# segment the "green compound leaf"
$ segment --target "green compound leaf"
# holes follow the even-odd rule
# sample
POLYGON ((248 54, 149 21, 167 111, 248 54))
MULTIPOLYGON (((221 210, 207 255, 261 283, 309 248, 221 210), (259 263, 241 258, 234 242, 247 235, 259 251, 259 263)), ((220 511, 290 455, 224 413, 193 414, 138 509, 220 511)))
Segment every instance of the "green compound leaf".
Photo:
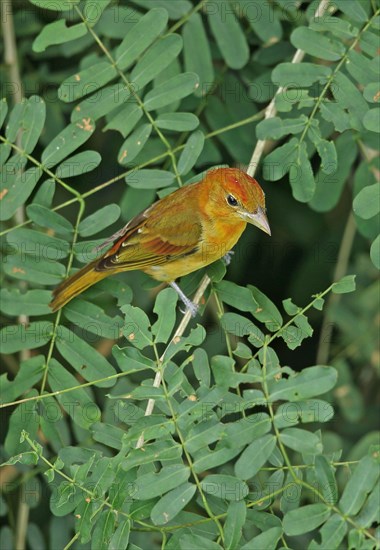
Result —
POLYGON ((285 514, 283 522, 284 531, 289 536, 297 536, 312 531, 324 523, 329 517, 331 513, 331 509, 325 504, 320 503, 318 504, 311 504, 290 511, 285 514))
POLYGON ((120 215, 120 207, 116 204, 110 204, 105 206, 81 221, 78 227, 78 232, 82 237, 86 237, 91 236, 101 231, 119 219, 120 215))
POLYGON ((269 49, 271 44, 277 45, 282 36, 282 26, 275 8, 272 4, 266 4, 261 6, 260 4, 253 4, 249 1, 242 4, 242 11, 254 31, 265 44, 264 50, 269 49))
POLYGON ((179 539, 179 550, 195 550, 201 548, 204 550, 222 550, 222 547, 217 543, 207 538, 200 535, 192 534, 183 534, 179 539))
POLYGON ((318 58, 330 61, 337 61, 345 54, 345 48, 342 43, 337 40, 328 37, 307 27, 299 27, 293 31, 291 35, 291 42, 296 48, 301 49, 307 53, 318 58))
POLYGON ((86 381, 93 381, 107 379, 95 384, 101 387, 109 387, 114 385, 116 380, 111 377, 117 373, 110 363, 94 348, 72 331, 61 325, 60 325, 57 332, 57 337, 56 344, 58 349, 61 354, 86 381))
POLYGON ((311 550, 323 550, 327 548, 334 550, 340 547, 340 545, 348 529, 348 527, 345 518, 337 514, 333 514, 326 522, 322 527, 319 532, 321 537, 321 543, 319 544, 314 541, 314 540, 310 543, 309 548, 311 550))
POLYGON ((290 134, 296 134, 301 132, 304 130, 307 119, 306 115, 302 115, 297 118, 288 119, 277 117, 266 119, 259 123, 256 128, 256 134, 258 138, 262 140, 267 139, 279 139, 284 136, 290 134))
POLYGON ((120 316, 111 317, 106 314, 103 309, 91 302, 78 298, 67 304, 64 310, 65 317, 71 322, 87 331, 92 333, 99 337, 113 340, 117 340, 121 335, 122 331, 123 321, 120 316))
POLYGON ((53 258, 42 258, 38 255, 34 256, 21 254, 14 254, 16 255, 7 257, 7 261, 4 267, 4 272, 8 275, 13 278, 38 284, 51 285, 56 285, 60 283, 65 276, 65 267, 53 258))
MULTIPOLYGON (((54 45, 63 44, 82 37, 87 34, 87 28, 85 23, 80 23, 67 27, 65 19, 60 19, 43 27, 42 31, 36 38, 33 43, 33 51, 39 53, 45 51, 47 47, 54 45)), ((58 4, 58 2, 53 2, 54 6, 58 4)))
POLYGON ((366 186, 357 194, 353 202, 353 209, 354 213, 364 219, 369 219, 373 217, 380 212, 380 183, 375 183, 375 184, 366 186))
POLYGON ((187 482, 167 493, 156 503, 151 512, 150 517, 155 525, 163 525, 167 523, 177 516, 180 511, 185 507, 192 498, 196 491, 196 485, 187 482))
POLYGON ((117 70, 107 61, 100 61, 64 80, 58 90, 58 95, 59 99, 65 102, 72 102, 85 96, 93 93, 107 84, 117 76, 117 70), (96 79, 94 79, 94 75, 96 75, 96 79))
POLYGON ((2 345, 2 353, 8 354, 17 352, 26 349, 36 349, 46 344, 51 338, 53 334, 53 323, 46 321, 36 321, 28 324, 10 325, 0 330, 0 341, 2 345))
POLYGON ((288 87, 298 87, 296 88, 308 87, 317 82, 325 83, 328 78, 331 74, 331 69, 327 66, 304 62, 298 64, 288 63, 281 63, 272 71, 272 81, 277 85, 288 87))
POLYGON ((226 520, 224 525, 225 541, 225 548, 229 550, 234 550, 237 546, 241 538, 242 534, 242 530, 246 520, 247 510, 246 503, 243 501, 236 501, 238 502, 231 501, 228 507, 226 520))
POLYGON ((380 235, 378 235, 373 242, 370 249, 370 256, 373 263, 377 269, 380 269, 380 235))
POLYGON ((73 225, 63 216, 55 212, 44 206, 37 204, 32 204, 26 207, 27 214, 31 220, 40 226, 53 230, 54 232, 70 238, 74 231, 73 225))
POLYGON ((149 92, 146 95, 144 99, 145 108, 149 111, 155 110, 164 107, 189 95, 199 88, 199 77, 194 73, 189 72, 185 73, 182 73, 169 79, 163 83, 158 85, 149 92))
POLYGON ((312 168, 307 151, 306 143, 304 141, 298 145, 298 151, 294 162, 291 164, 289 172, 289 180, 294 198, 301 202, 309 202, 313 197, 316 185, 312 168))
POLYGON ((131 163, 142 150, 147 142, 151 134, 152 130, 152 124, 143 124, 133 132, 125 141, 122 145, 119 151, 118 156, 118 160, 121 165, 127 165, 131 163))
POLYGON ((164 113, 159 115, 156 120, 156 124, 158 128, 181 132, 194 130, 199 124, 199 119, 194 114, 190 113, 180 112, 174 113, 164 113))
POLYGON ((156 314, 158 318, 156 322, 152 326, 152 332, 155 336, 155 343, 166 343, 170 336, 174 327, 176 319, 176 307, 178 296, 176 292, 171 288, 166 288, 158 294, 153 310, 156 314))
POLYGON ((264 531, 260 534, 254 537, 248 542, 241 547, 240 550, 250 550, 253 548, 276 548, 279 540, 283 532, 282 527, 271 527, 264 531))
POLYGON ((282 178, 287 173, 288 173, 293 163, 296 161, 299 142, 297 138, 292 138, 286 143, 278 147, 268 155, 265 157, 263 165, 263 174, 265 178, 271 181, 276 181, 282 178))
POLYGON ((73 388, 71 391, 57 396, 57 399, 60 405, 68 414, 77 425, 85 429, 89 429, 92 424, 100 420, 100 410, 92 398, 88 390, 80 387, 77 379, 64 367, 54 358, 50 360, 48 376, 49 384, 52 391, 59 391, 63 388, 73 388))
POLYGON ((286 379, 272 380, 268 383, 271 402, 276 402, 280 400, 295 401, 299 401, 325 393, 335 386, 337 379, 337 372, 335 368, 327 366, 312 366, 304 369, 300 372, 286 379))
POLYGON ((237 477, 230 475, 214 474, 216 475, 208 475, 203 479, 201 483, 203 491, 218 498, 230 501, 239 501, 244 499, 247 495, 249 491, 248 485, 243 481, 237 477))
POLYGON ((247 288, 225 280, 223 280, 215 284, 216 291, 220 299, 225 303, 241 311, 256 311, 258 305, 251 290, 247 288))
POLYGON ((356 285, 355 280, 356 276, 354 275, 347 275, 337 282, 332 284, 332 292, 336 294, 348 293, 352 292, 356 289, 356 285))
POLYGON ((203 133, 199 130, 191 134, 185 145, 185 147, 180 156, 178 163, 178 171, 180 175, 187 175, 196 163, 203 149, 205 138, 203 133))
POLYGON ((165 170, 151 169, 140 169, 142 170, 133 171, 126 176, 125 180, 127 184, 131 187, 138 189, 160 189, 166 187, 170 185, 174 182, 175 176, 173 173, 165 170))
POLYGON ((175 34, 170 34, 153 44, 136 65, 131 73, 131 80, 135 89, 140 90, 150 82, 168 66, 179 54, 182 49, 182 40, 180 36, 175 34))
POLYGON ((125 325, 123 329, 123 333, 129 342, 139 349, 143 349, 147 346, 152 344, 152 334, 150 328, 150 322, 148 317, 143 310, 128 304, 121 307, 122 312, 125 314, 125 325))
POLYGON ((371 109, 364 115, 363 122, 364 127, 368 130, 379 133, 380 131, 379 126, 380 128, 380 109, 378 108, 373 108, 375 109, 371 109))
POLYGON ((234 69, 240 69, 248 62, 249 56, 249 49, 245 35, 234 13, 229 4, 228 0, 217 0, 213 3, 214 9, 209 12, 208 16, 211 31, 226 63, 230 67, 234 69))
POLYGON ((245 449, 235 464, 235 472, 237 476, 245 480, 249 479, 255 476, 268 460, 274 450, 276 443, 276 437, 270 433, 257 439, 245 449))
POLYGON ((250 290, 257 305, 252 312, 255 318, 261 322, 265 323, 266 328, 273 332, 277 331, 282 325, 283 321, 281 314, 278 309, 272 301, 263 293, 256 287, 248 285, 249 290, 250 290))
POLYGON ((50 314, 51 310, 48 305, 51 300, 51 292, 47 290, 30 290, 23 293, 18 289, 14 288, 10 289, 3 288, 0 292, 0 310, 8 315, 14 316, 17 315, 29 315, 27 316, 50 314))
POLYGON ((88 118, 84 118, 81 120, 70 124, 55 137, 49 144, 42 153, 41 160, 45 167, 50 168, 59 163, 86 142, 91 136, 95 129, 95 126, 92 120, 88 118))
POLYGON ((101 160, 100 154, 95 151, 84 151, 73 156, 67 159, 57 167, 56 172, 56 176, 62 179, 71 178, 71 177, 80 176, 95 169, 100 164, 101 160))
POLYGON ((369 13, 368 15, 369 9, 369 3, 367 4, 360 1, 362 0, 351 0, 349 3, 344 0, 337 0, 336 3, 337 8, 347 15, 349 18, 361 23, 364 23, 368 21, 369 13))
POLYGON ((315 455, 321 453, 323 449, 322 444, 320 441, 319 437, 312 433, 302 429, 296 428, 289 428, 281 431, 280 435, 280 439, 284 445, 300 453, 311 454, 315 455))
POLYGON ((123 107, 131 95, 131 89, 125 84, 118 83, 104 87, 95 95, 96 101, 94 101, 94 97, 90 96, 79 103, 73 110, 71 114, 71 119, 72 123, 77 123, 81 126, 85 127, 102 117, 108 114, 119 107, 123 107))
POLYGON ((60 0, 59 2, 55 2, 50 0, 30 0, 30 2, 40 8, 45 9, 56 11, 66 11, 71 9, 81 1, 79 0, 60 0))
POLYGON ((130 530, 131 524, 129 519, 123 519, 112 536, 109 542, 108 550, 120 550, 123 548, 127 548, 129 542, 130 530))
MULTIPOLYGON (((12 413, 9 422, 9 429, 5 438, 4 445, 5 450, 10 456, 26 452, 30 452, 31 448, 28 442, 23 439, 20 441, 23 432, 27 432, 31 440, 37 440, 37 435, 40 421, 37 400, 33 400, 28 404, 27 415, 25 412, 25 404, 23 403, 17 406, 15 410, 12 413)), ((26 397, 35 397, 38 395, 37 390, 33 389, 24 396, 26 397)))
POLYGON ((16 250, 22 257, 24 260, 25 255, 30 255, 35 257, 37 261, 50 260, 56 261, 58 260, 67 257, 70 247, 69 243, 66 240, 51 236, 46 233, 26 228, 19 228, 7 235, 7 240, 10 246, 15 248, 16 250))
POLYGON ((187 481, 190 474, 189 468, 184 466, 181 463, 168 466, 164 466, 159 473, 152 473, 144 474, 138 477, 135 482, 136 490, 133 496, 135 500, 145 500, 160 496, 178 487, 187 481))
POLYGON ((166 10, 162 8, 154 8, 144 15, 132 28, 126 35, 124 39, 116 51, 116 63, 119 69, 124 71, 144 52, 161 33, 165 29, 168 19, 168 14, 166 10))
POLYGON ((42 175, 42 169, 39 167, 33 167, 24 172, 15 173, 12 167, 6 164, 3 173, 4 177, 0 183, 1 204, 0 215, 0 220, 4 221, 10 219, 15 213, 18 208, 23 205, 30 196, 42 175))
POLYGON ((42 355, 37 355, 21 362, 20 367, 14 379, 10 381, 6 374, 1 375, 0 382, 2 391, 1 398, 1 403, 8 403, 13 401, 22 394, 27 391, 42 378, 44 372, 45 362, 45 357, 42 355))
POLYGON ((339 502, 339 507, 344 515, 356 515, 362 507, 368 495, 373 489, 380 474, 380 465, 373 456, 368 455, 362 458, 359 463, 355 468, 353 473, 344 489, 344 490, 339 502))
POLYGON ((184 52, 184 59, 186 72, 187 71, 196 73, 199 77, 200 87, 194 92, 197 97, 204 96, 207 92, 214 80, 214 71, 209 41, 206 34, 201 16, 197 13, 194 13, 185 24, 183 28, 184 52))

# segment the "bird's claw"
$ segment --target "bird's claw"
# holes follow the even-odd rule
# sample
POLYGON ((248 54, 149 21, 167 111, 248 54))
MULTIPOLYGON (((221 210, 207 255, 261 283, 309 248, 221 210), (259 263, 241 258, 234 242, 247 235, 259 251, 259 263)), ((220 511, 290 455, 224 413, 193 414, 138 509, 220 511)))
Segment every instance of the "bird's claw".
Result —
POLYGON ((185 305, 187 307, 183 308, 179 307, 180 312, 185 315, 187 311, 190 311, 191 315, 193 318, 197 315, 198 311, 198 306, 192 302, 190 300, 188 304, 187 302, 185 305))
POLYGON ((227 267, 231 262, 233 256, 235 252, 231 250, 232 251, 228 251, 222 258, 222 260, 227 267))

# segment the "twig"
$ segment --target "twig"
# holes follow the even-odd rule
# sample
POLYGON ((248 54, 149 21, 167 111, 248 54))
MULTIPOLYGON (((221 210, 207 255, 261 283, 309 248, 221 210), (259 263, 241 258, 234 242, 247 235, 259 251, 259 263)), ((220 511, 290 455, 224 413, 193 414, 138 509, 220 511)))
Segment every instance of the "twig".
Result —
POLYGON ((0 4, 1 22, 2 30, 4 38, 4 59, 5 65, 9 68, 10 80, 15 85, 14 96, 14 103, 20 103, 23 97, 23 91, 19 68, 13 20, 12 11, 12 0, 3 0, 0 4))
MULTIPOLYGON (((19 68, 17 49, 12 10, 12 0, 3 0, 0 5, 1 23, 2 31, 4 38, 4 61, 9 70, 10 80, 14 87, 13 92, 13 100, 14 104, 21 103, 23 96, 23 88, 19 68)), ((29 507, 21 494, 18 505, 16 533, 15 534, 15 547, 18 550, 24 550, 26 543, 26 537, 29 515, 29 507)), ((25 222, 25 211, 23 205, 16 210, 15 217, 16 224, 21 224, 25 222)), ((26 326, 29 321, 28 316, 21 314, 18 318, 19 324, 26 326)), ((20 362, 30 357, 30 350, 22 350, 20 353, 20 362)), ((16 140, 16 145, 21 147, 21 133, 19 130, 16 140)), ((25 289, 27 285, 24 281, 20 281, 20 288, 25 289)))
MULTIPOLYGON (((356 230, 356 224, 353 213, 351 211, 348 217, 343 236, 333 277, 333 281, 338 281, 346 274, 349 259, 356 230)), ((332 294, 329 298, 325 309, 325 313, 322 324, 317 354, 317 364, 326 364, 328 360, 333 326, 329 321, 329 316, 328 314, 332 305, 340 300, 341 294, 332 294)))
MULTIPOLYGON (((171 344, 178 342, 178 339, 182 337, 192 317, 190 311, 187 309, 178 327, 164 352, 159 359, 158 364, 158 369, 154 380, 153 387, 157 388, 160 386, 162 379, 162 372, 161 367, 164 361, 166 352, 171 344)), ((193 301, 194 304, 199 305, 204 293, 212 280, 205 274, 194 296, 193 301)), ((154 399, 149 399, 145 412, 145 416, 150 416, 153 412, 155 401, 154 399)), ((141 448, 144 443, 143 433, 138 440, 135 448, 141 448)))
MULTIPOLYGON (((267 140, 258 140, 255 147, 250 161, 248 167, 247 172, 252 178, 255 174, 259 163, 263 154, 267 140)), ((276 92, 275 95, 267 107, 265 111, 264 119, 268 119, 273 117, 276 115, 277 111, 275 104, 276 97, 284 91, 287 87, 280 86, 276 92)), ((315 18, 321 17, 327 10, 330 0, 321 0, 315 14, 315 18)), ((292 59, 291 63, 299 63, 303 60, 305 53, 302 49, 297 49, 292 59)))

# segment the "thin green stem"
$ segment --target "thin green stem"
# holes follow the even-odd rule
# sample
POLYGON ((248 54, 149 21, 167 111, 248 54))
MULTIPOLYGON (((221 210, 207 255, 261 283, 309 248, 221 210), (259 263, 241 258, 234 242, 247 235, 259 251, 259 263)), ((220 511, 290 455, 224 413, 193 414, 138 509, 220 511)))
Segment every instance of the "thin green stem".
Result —
POLYGON ((273 427, 277 440, 280 449, 291 475, 296 483, 299 483, 299 479, 289 458, 280 436, 280 433, 275 423, 275 416, 272 403, 270 397, 267 381, 267 351, 270 339, 267 337, 267 341, 264 345, 264 350, 262 368, 262 386, 267 405, 270 415, 272 422, 273 427))
POLYGON ((79 532, 74 535, 74 536, 64 548, 63 550, 69 550, 78 538, 79 538, 80 534, 79 532))
MULTIPOLYGON (((316 301, 323 297, 331 291, 333 284, 324 291, 316 295, 312 301, 295 315, 285 324, 277 331, 269 337, 269 334, 268 337, 267 346, 269 346, 275 339, 279 337, 293 324, 295 320, 298 316, 302 316, 306 312, 314 305, 316 301)), ((257 358, 260 352, 260 348, 240 371, 245 372, 248 368, 249 365, 252 360, 257 358)))
MULTIPOLYGON (((104 377, 88 382, 82 383, 72 387, 59 390, 41 395, 36 396, 22 399, 6 403, 0 404, 0 409, 18 405, 24 403, 37 400, 39 401, 47 398, 56 396, 73 391, 83 388, 97 385, 107 381, 114 380, 130 375, 136 372, 142 372, 142 369, 131 370, 125 371, 110 376, 104 377)), ((150 367, 146 367, 147 369, 150 367)))
POLYGON ((86 26, 88 31, 94 39, 108 59, 113 67, 117 70, 120 78, 122 79, 130 93, 144 113, 149 122, 167 149, 167 153, 171 159, 174 173, 175 173, 179 186, 182 186, 182 181, 177 166, 175 155, 168 140, 160 130, 151 114, 145 107, 144 103, 135 90, 134 87, 129 81, 122 70, 118 68, 117 62, 113 57, 94 30, 88 23, 78 6, 74 6, 76 11, 86 26))
MULTIPOLYGON (((213 291, 213 295, 217 306, 217 314, 220 321, 224 313, 223 305, 219 297, 217 292, 214 287, 213 291)), ((223 327, 228 354, 231 359, 235 361, 233 355, 232 347, 229 334, 223 327)), ((240 398, 242 398, 242 392, 239 385, 236 390, 240 398)), ((243 418, 246 418, 246 412, 244 407, 242 413, 243 418)))
POLYGON ((193 9, 188 12, 180 19, 168 29, 167 34, 169 34, 173 33, 177 30, 185 23, 189 20, 191 16, 201 10, 207 2, 209 0, 201 0, 193 9))
POLYGON ((358 525, 352 518, 345 516, 339 508, 327 501, 321 492, 313 486, 298 477, 296 472, 297 466, 292 465, 286 449, 281 439, 280 432, 275 423, 275 419, 273 407, 271 401, 267 383, 267 363, 266 359, 268 342, 264 346, 263 361, 262 365, 263 379, 262 385, 268 408, 272 421, 273 427, 279 447, 289 471, 295 483, 312 492, 322 502, 334 512, 341 516, 344 520, 363 532, 366 536, 372 540, 376 540, 369 531, 358 525))
MULTIPOLYGON (((96 492, 93 492, 79 483, 73 478, 66 474, 61 470, 57 469, 55 465, 51 462, 42 454, 37 446, 30 438, 28 434, 24 433, 24 437, 30 446, 37 454, 39 458, 48 468, 53 470, 56 475, 58 475, 66 481, 76 487, 91 498, 91 500, 95 501, 99 501, 107 507, 113 511, 131 520, 132 520, 131 516, 125 512, 114 508, 111 503, 97 496, 96 492)), ((140 520, 133 519, 137 523, 151 530, 160 531, 161 529, 154 526, 146 523, 140 520)))
POLYGON ((164 379, 162 379, 162 386, 164 390, 166 401, 169 408, 175 429, 179 439, 188 464, 193 477, 202 500, 205 510, 209 516, 215 523, 217 527, 222 541, 224 541, 224 535, 222 526, 217 518, 213 513, 209 505, 205 495, 203 491, 199 477, 195 471, 193 462, 190 453, 187 451, 186 446, 185 439, 178 425, 176 414, 173 408, 170 396, 164 379))
POLYGON ((333 82, 336 75, 339 71, 344 63, 346 63, 350 52, 356 48, 363 34, 372 24, 373 19, 380 14, 380 9, 378 9, 364 27, 359 31, 358 36, 354 40, 344 55, 334 69, 331 74, 328 78, 326 83, 320 95, 319 95, 302 133, 299 139, 298 147, 300 152, 300 145, 306 137, 307 132, 310 127, 312 122, 326 94, 330 88, 333 82))
MULTIPOLYGON (((71 188, 71 187, 58 177, 49 169, 43 164, 41 163, 23 149, 16 144, 10 141, 6 138, 0 134, 0 141, 10 146, 21 155, 29 160, 33 164, 38 167, 58 183, 66 190, 72 194, 76 196, 77 200, 81 200, 81 194, 77 191, 71 188)), ((20 223, 18 227, 24 225, 20 223)))
MULTIPOLYGON (((218 295, 217 291, 213 288, 213 295, 216 303, 217 309, 217 313, 219 320, 220 322, 220 320, 224 314, 223 304, 222 303, 218 295)), ((223 330, 224 333, 228 354, 231 359, 233 359, 232 345, 231 344, 229 333, 224 329, 223 330)))
MULTIPOLYGON (((40 392, 40 397, 44 393, 46 385, 50 362, 53 353, 58 330, 59 323, 62 312, 61 308, 57 313, 53 329, 53 333, 51 339, 44 369, 44 373, 41 385, 40 392)), ((74 256, 74 248, 78 238, 78 227, 84 212, 85 206, 84 200, 81 197, 79 204, 79 208, 74 230, 72 243, 71 250, 69 255, 67 267, 66 272, 68 276, 73 262, 74 256)))

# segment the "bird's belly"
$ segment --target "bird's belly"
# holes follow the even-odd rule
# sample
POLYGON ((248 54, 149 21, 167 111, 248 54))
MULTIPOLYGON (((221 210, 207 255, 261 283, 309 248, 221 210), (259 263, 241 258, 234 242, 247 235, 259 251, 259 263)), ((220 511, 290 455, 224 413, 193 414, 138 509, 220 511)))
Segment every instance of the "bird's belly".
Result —
POLYGON ((233 234, 226 236, 218 241, 214 241, 202 242, 199 246, 198 250, 188 255, 168 262, 163 265, 148 266, 143 270, 153 278, 159 281, 165 282, 169 282, 202 268, 210 264, 226 255, 236 243, 240 235, 233 234))

